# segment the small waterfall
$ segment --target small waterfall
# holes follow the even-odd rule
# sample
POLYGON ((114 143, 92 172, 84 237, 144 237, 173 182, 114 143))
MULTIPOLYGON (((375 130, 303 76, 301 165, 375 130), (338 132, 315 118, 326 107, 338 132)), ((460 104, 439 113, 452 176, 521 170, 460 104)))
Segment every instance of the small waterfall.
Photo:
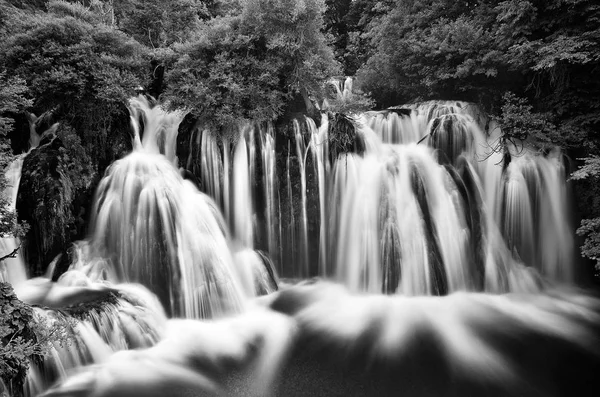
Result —
POLYGON ((338 255, 336 263, 337 278, 354 290, 398 292, 409 294, 443 294, 449 291, 472 289, 464 264, 468 262, 468 247, 471 231, 467 228, 464 209, 457 201, 458 191, 450 176, 443 167, 436 162, 428 148, 414 145, 387 147, 384 153, 368 154, 363 158, 354 155, 338 160, 336 166, 345 168, 350 172, 343 178, 338 178, 337 182, 343 184, 337 189, 343 191, 340 224, 333 227, 337 229, 338 255))
MULTIPOLYGON (((6 183, 6 188, 2 193, 8 205, 6 209, 9 213, 15 213, 18 189, 21 177, 22 168, 25 155, 20 155, 10 163, 5 173, 6 183)), ((23 283, 27 278, 26 269, 20 248, 15 254, 15 256, 4 259, 0 264, 0 281, 9 282, 14 286, 23 283)), ((18 238, 11 236, 1 236, 0 241, 0 255, 6 255, 14 252, 21 244, 18 238)))
POLYGON ((472 105, 460 102, 428 102, 380 112, 368 112, 357 118, 358 131, 363 134, 367 149, 364 157, 353 155, 339 158, 331 177, 333 181, 331 219, 328 249, 336 251, 336 278, 355 290, 394 292, 409 294, 441 294, 461 290, 505 292, 524 288, 539 289, 539 274, 557 282, 571 283, 573 279, 573 231, 569 221, 564 167, 558 149, 545 156, 528 149, 511 151, 511 162, 504 164, 505 155, 495 148, 501 131, 472 105))
POLYGON ((419 141, 423 138, 423 134, 426 129, 426 124, 423 116, 415 112, 409 112, 408 116, 404 113, 393 109, 387 111, 367 112, 361 116, 361 123, 376 131, 380 134, 381 140, 385 143, 400 144, 415 143, 419 141))
POLYGON ((219 141, 214 133, 199 126, 193 132, 192 141, 200 142, 200 150, 191 149, 187 161, 188 167, 201 181, 202 190, 219 204, 232 231, 234 239, 241 249, 254 248, 268 252, 280 274, 294 278, 307 277, 318 270, 319 256, 324 257, 324 246, 319 243, 321 223, 319 214, 325 212, 320 208, 325 202, 324 192, 327 155, 327 147, 323 145, 323 128, 318 128, 311 118, 301 118, 291 121, 290 135, 285 143, 276 142, 276 132, 272 124, 258 125, 240 125, 234 133, 234 138, 224 137, 219 141), (284 146, 283 155, 276 151, 284 146))
POLYGON ((503 234, 511 250, 527 264, 536 268, 552 280, 570 282, 574 281, 574 269, 571 265, 574 260, 574 238, 570 226, 564 167, 560 151, 557 150, 546 156, 535 155, 528 153, 514 157, 506 169, 504 185, 504 193, 500 196, 501 202, 496 204, 500 207, 495 211, 501 215, 498 221, 502 226, 503 234))
POLYGON ((254 245, 254 214, 253 197, 251 189, 251 185, 254 174, 254 149, 252 137, 246 140, 247 132, 242 130, 242 134, 235 148, 233 160, 233 188, 231 192, 233 206, 231 210, 234 235, 244 247, 248 247, 252 248, 254 245))
MULTIPOLYGON (((297 248, 298 261, 300 266, 300 275, 304 277, 308 277, 309 271, 308 236, 307 201, 307 181, 306 162, 308 155, 308 151, 309 147, 306 143, 298 119, 293 120, 294 139, 296 144, 296 153, 298 165, 300 184, 300 203, 298 237, 296 241, 292 242, 293 246, 297 248)), ((316 128, 313 121, 306 121, 309 128, 309 134, 313 135, 316 128)), ((289 197, 295 197, 292 193, 289 197)), ((291 201, 292 206, 295 204, 291 201)))
POLYGON ((131 99, 128 106, 130 114, 131 124, 133 132, 133 143, 134 151, 143 151, 147 153, 158 153, 163 155, 176 166, 178 161, 176 155, 176 139, 178 132, 178 128, 185 114, 181 112, 167 112, 159 106, 153 106, 148 98, 141 95, 131 99))
POLYGON ((57 325, 62 325, 64 334, 60 340, 53 341, 46 356, 40 361, 31 362, 24 388, 24 396, 35 396, 46 390, 57 381, 63 380, 77 369, 86 365, 103 363, 116 351, 151 347, 158 342, 162 336, 166 321, 166 317, 162 307, 154 295, 140 285, 129 284, 115 285, 108 290, 104 289, 104 284, 87 277, 84 273, 76 270, 70 270, 61 277, 55 285, 48 280, 40 280, 40 283, 27 291, 20 291, 19 296, 26 300, 29 293, 39 293, 40 289, 48 289, 48 293, 38 307, 34 308, 36 321, 54 329, 57 325), (101 290, 110 292, 104 293, 102 298, 84 303, 101 290), (41 308, 49 304, 54 308, 41 308), (68 303, 77 301, 77 305, 68 303))
POLYGON ((269 257, 260 251, 247 248, 236 252, 234 258, 238 272, 244 275, 242 279, 244 282, 244 287, 247 296, 260 296, 267 295, 278 290, 278 278, 273 264, 269 257))
POLYGON ((113 282, 138 282, 148 287, 157 294, 163 305, 171 314, 192 318, 216 316, 227 312, 240 310, 243 299, 227 241, 227 234, 214 201, 196 189, 192 183, 183 179, 176 168, 175 145, 179 117, 149 107, 147 101, 138 98, 131 101, 132 123, 135 132, 134 139, 138 143, 131 154, 111 165, 97 189, 92 212, 91 241, 97 255, 109 259, 111 271, 117 277, 113 282))
POLYGON ((261 154, 264 192, 263 194, 265 206, 265 224, 267 244, 266 247, 272 258, 281 258, 279 243, 280 239, 280 231, 278 227, 279 211, 279 196, 276 170, 275 141, 273 128, 269 125, 264 134, 260 134, 261 154))
POLYGON ((195 150, 199 150, 198 156, 200 160, 199 165, 191 161, 195 157, 190 154, 187 164, 187 169, 196 175, 200 175, 204 192, 214 199, 216 203, 223 207, 224 201, 224 195, 222 187, 222 180, 224 176, 223 163, 221 152, 217 139, 209 130, 201 130, 195 129, 190 140, 190 153, 195 153, 195 150))
POLYGON ((319 209, 320 220, 319 218, 319 274, 326 277, 330 274, 327 262, 327 229, 328 231, 327 198, 328 187, 327 180, 327 176, 330 171, 329 156, 328 137, 327 133, 329 127, 328 118, 326 114, 322 115, 321 124, 317 132, 311 135, 311 144, 315 173, 318 177, 319 209))
MULTIPOLYGON (((38 146, 44 133, 54 132, 58 127, 57 123, 53 124, 48 130, 40 134, 37 130, 37 126, 36 122, 44 118, 47 114, 37 117, 31 113, 26 113, 26 117, 29 125, 29 151, 19 155, 10 163, 5 171, 6 186, 2 194, 4 199, 7 204, 6 209, 8 213, 15 213, 19 186, 22 174, 23 163, 25 158, 30 151, 38 146)), ((27 277, 27 270, 23 259, 22 250, 16 248, 22 246, 19 238, 12 236, 0 236, 0 255, 5 255, 14 253, 14 256, 7 258, 0 263, 0 281, 9 282, 14 286, 18 285, 26 281, 27 277)))

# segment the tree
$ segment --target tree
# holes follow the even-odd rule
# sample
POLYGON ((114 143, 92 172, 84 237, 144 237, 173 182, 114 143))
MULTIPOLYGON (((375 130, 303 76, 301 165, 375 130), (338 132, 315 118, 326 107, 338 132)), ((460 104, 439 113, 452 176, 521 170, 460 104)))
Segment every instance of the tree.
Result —
POLYGON ((207 123, 219 128, 244 120, 262 121, 275 119, 282 114, 285 103, 295 95, 301 95, 305 98, 322 96, 324 84, 329 76, 339 74, 338 65, 322 31, 324 4, 321 0, 247 0, 241 2, 238 8, 223 16, 218 16, 202 24, 194 39, 188 43, 175 47, 177 60, 167 75, 168 88, 164 98, 173 108, 184 108, 207 123))
POLYGON ((123 33, 103 23, 100 17, 81 5, 60 1, 52 1, 47 4, 48 12, 19 14, 14 10, 9 10, 20 18, 11 22, 10 32, 0 45, 0 68, 6 69, 26 82, 30 97, 34 99, 31 109, 33 113, 39 114, 52 110, 56 120, 68 125, 76 131, 94 164, 105 166, 121 153, 115 153, 114 145, 107 146, 107 140, 117 143, 116 148, 121 150, 127 135, 117 124, 123 122, 128 130, 125 102, 134 94, 137 87, 144 84, 149 57, 147 49, 123 33))
POLYGON ((367 35, 368 28, 371 22, 389 11, 391 5, 391 1, 353 0, 326 0, 327 10, 324 16, 326 30, 330 35, 336 58, 342 65, 345 76, 354 76, 361 65, 365 63, 371 48, 367 35))
POLYGON ((129 120, 126 103, 140 85, 145 85, 149 67, 148 49, 122 32, 104 23, 102 15, 85 6, 62 1, 52 1, 47 4, 47 11, 24 11, 3 5, 0 10, 7 23, 0 30, 0 70, 9 70, 12 78, 20 80, 26 88, 26 98, 32 98, 27 110, 37 115, 49 113, 53 123, 59 123, 56 140, 43 150, 30 154, 24 163, 22 183, 27 182, 29 189, 22 189, 18 200, 19 216, 32 224, 24 250, 28 258, 43 258, 42 262, 32 260, 27 262, 35 274, 48 265, 45 255, 56 255, 66 249, 72 238, 81 238, 85 231, 81 213, 87 209, 89 197, 97 179, 108 165, 131 149, 129 120))
POLYGON ((500 114, 505 92, 512 92, 518 97, 527 98, 534 112, 552 113, 557 123, 580 141, 598 125, 599 116, 596 105, 600 96, 599 82, 591 77, 600 60, 600 10, 594 1, 585 0, 549 1, 551 2, 510 0, 499 2, 486 0, 453 2, 448 0, 412 0, 386 4, 386 12, 374 17, 365 36, 369 38, 373 51, 358 73, 358 82, 365 92, 371 92, 381 106, 396 105, 400 103, 428 99, 461 99, 478 103, 491 113, 500 114))
POLYGON ((440 0, 414 0, 382 5, 383 11, 371 21, 366 36, 375 50, 358 72, 357 76, 365 91, 375 93, 374 98, 383 106, 418 100, 436 98, 468 99, 483 104, 499 100, 497 93, 489 88, 500 81, 519 80, 507 75, 498 57, 507 49, 496 45, 493 27, 496 22, 494 9, 485 1, 471 2, 440 0))
POLYGON ((122 31, 133 37, 139 42, 151 48, 162 48, 167 47, 177 42, 185 42, 199 26, 201 20, 206 19, 211 15, 204 2, 199 0, 179 0, 166 2, 158 0, 130 0, 117 3, 116 14, 118 21, 118 25, 122 31))

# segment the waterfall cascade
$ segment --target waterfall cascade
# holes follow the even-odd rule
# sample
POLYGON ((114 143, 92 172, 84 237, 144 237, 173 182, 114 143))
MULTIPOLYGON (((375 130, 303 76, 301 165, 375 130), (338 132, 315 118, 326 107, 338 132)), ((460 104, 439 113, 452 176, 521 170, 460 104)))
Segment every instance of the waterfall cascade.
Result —
POLYGON ((569 218, 564 166, 558 151, 543 156, 525 148, 522 153, 512 152, 509 164, 502 162, 504 153, 495 148, 499 133, 495 129, 484 131, 486 121, 470 104, 430 102, 395 111, 369 112, 358 121, 365 130, 365 139, 376 141, 368 145, 364 156, 347 155, 336 163, 334 178, 335 190, 343 192, 332 206, 339 207, 344 215, 337 223, 337 251, 336 274, 338 279, 355 290, 398 292, 405 294, 443 294, 457 290, 503 292, 540 288, 540 274, 554 281, 569 283, 573 281, 573 233, 569 218))
MULTIPOLYGON (((91 243, 97 256, 110 259, 109 273, 115 277, 111 281, 129 281, 142 283, 156 293, 165 307, 174 315, 192 318, 209 317, 240 310, 243 300, 239 277, 236 273, 227 239, 228 233, 214 201, 206 195, 198 191, 190 181, 184 180, 175 166, 177 162, 175 151, 178 124, 181 120, 180 115, 163 112, 159 106, 152 106, 142 97, 130 100, 135 145, 133 153, 111 165, 97 189, 93 213, 91 243)), ((251 225, 239 220, 236 226, 241 223, 249 241, 252 235, 251 225)), ((246 149, 242 146, 236 150, 243 159, 246 149)), ((247 179, 243 179, 235 185, 249 184, 247 179)), ((248 212, 239 210, 237 219, 242 219, 242 215, 248 212)), ((238 200, 243 210, 245 201, 238 200)))
MULTIPOLYGON (((73 299, 72 303, 61 302, 54 308, 47 307, 51 303, 47 299, 35 308, 36 321, 45 323, 49 326, 60 324, 66 328, 64 338, 53 342, 42 362, 31 362, 25 385, 24 395, 35 396, 45 391, 57 381, 65 379, 86 365, 103 363, 116 351, 145 348, 152 346, 162 338, 166 322, 166 317, 161 305, 154 295, 141 286, 132 284, 115 285, 108 289, 105 285, 90 282, 85 275, 72 270, 64 274, 53 289, 63 297, 73 299), (91 297, 101 304, 79 306, 91 297)), ((16 291, 22 299, 27 299, 27 292, 16 291)))
MULTIPOLYGON (((229 233, 226 224, 213 200, 197 190, 192 183, 183 179, 176 167, 175 144, 181 114, 164 112, 160 107, 151 106, 145 98, 139 97, 130 101, 134 149, 131 154, 111 165, 98 187, 94 201, 89 238, 74 245, 74 262, 56 283, 49 280, 54 266, 49 265, 48 276, 26 280, 24 263, 2 263, 2 278, 12 283, 19 298, 35 306, 36 320, 49 326, 59 325, 65 330, 67 341, 50 345, 48 355, 40 362, 32 362, 23 393, 33 396, 42 392, 57 380, 64 378, 81 366, 102 362, 115 351, 149 347, 161 338, 167 315, 193 318, 210 317, 239 312, 247 297, 276 290, 276 274, 267 271, 268 259, 247 255, 250 271, 235 268, 228 240, 229 233), (257 288, 244 287, 252 284, 255 279, 257 288)), ((23 156, 11 163, 7 175, 9 180, 7 193, 13 210, 23 156)))
MULTIPOLYGON (((6 201, 9 205, 7 209, 10 213, 15 211, 18 188, 20 180, 23 163, 24 155, 20 155, 10 163, 5 174, 7 185, 3 193, 6 201)), ((24 282, 27 278, 22 256, 19 249, 14 256, 7 258, 0 263, 0 281, 9 282, 14 285, 24 282)), ((20 246, 20 242, 18 238, 11 236, 0 236, 0 251, 4 254, 11 253, 20 246)))
POLYGON ((526 149, 499 150, 500 130, 475 105, 459 102, 427 102, 389 110, 367 112, 354 117, 358 138, 364 147, 362 154, 344 153, 333 159, 328 145, 336 139, 325 114, 318 129, 311 118, 295 119, 288 138, 273 133, 273 127, 241 127, 234 155, 208 131, 195 130, 195 140, 202 143, 199 151, 191 151, 187 162, 202 182, 204 191, 220 203, 235 234, 247 244, 268 252, 283 278, 301 278, 317 276, 332 277, 357 291, 396 292, 407 294, 441 294, 461 290, 500 292, 540 287, 540 274, 554 281, 570 283, 573 279, 574 246, 562 155, 558 150, 545 155, 526 149), (238 204, 240 195, 246 198, 245 206, 238 204), (257 208, 256 200, 266 205, 257 208), (250 218, 254 232, 249 231, 250 218))
MULTIPOLYGON (((224 139, 199 125, 192 134, 186 168, 197 177, 201 190, 181 176, 176 150, 177 130, 183 114, 166 112, 140 96, 130 101, 134 151, 108 168, 94 198, 89 239, 77 243, 75 261, 58 282, 3 274, 15 285, 18 297, 35 305, 38 321, 68 323, 71 346, 54 345, 42 363, 32 363, 24 394, 33 396, 47 389, 55 380, 68 380, 48 395, 71 395, 92 390, 97 396, 128 395, 127 385, 145 386, 149 396, 180 390, 225 390, 231 394, 264 395, 291 351, 319 355, 302 343, 315 338, 334 357, 338 354, 358 360, 344 350, 369 345, 378 369, 408 369, 405 358, 433 355, 432 363, 459 363, 460 370, 480 368, 485 379, 464 381, 477 390, 506 387, 518 395, 524 385, 510 383, 516 375, 511 364, 523 343, 489 325, 503 320, 530 341, 556 341, 597 364, 596 350, 591 350, 600 319, 600 303, 578 295, 551 298, 521 305, 497 293, 516 292, 537 296, 550 287, 574 284, 574 243, 569 218, 565 169, 559 151, 542 154, 516 148, 494 150, 500 132, 474 106, 464 103, 432 102, 352 116, 357 135, 339 145, 334 119, 324 114, 319 126, 308 116, 294 120, 286 137, 269 125, 241 124, 235 139, 224 139), (304 286, 277 293, 279 278, 304 279, 316 276, 333 279, 354 293, 376 293, 370 297, 351 298, 339 289, 304 286), (415 339, 433 341, 433 350, 402 350, 413 333, 415 339), (413 300, 406 295, 444 295, 460 291, 490 294, 452 294, 457 309, 441 297, 420 297, 413 300), (123 376, 124 363, 141 366, 131 379, 123 376), (224 320, 193 322, 172 317, 193 319, 225 316, 224 320), (400 357, 401 365, 384 357, 388 348, 400 357), (404 296, 382 297, 380 292, 404 296), (347 149, 359 146, 359 154, 347 149), (572 317, 565 308, 577 310, 572 317)), ((549 391, 545 379, 554 367, 540 368, 540 390, 549 391)), ((306 362, 291 361, 302 372, 306 362)), ((19 178, 17 162, 10 177, 19 178)))

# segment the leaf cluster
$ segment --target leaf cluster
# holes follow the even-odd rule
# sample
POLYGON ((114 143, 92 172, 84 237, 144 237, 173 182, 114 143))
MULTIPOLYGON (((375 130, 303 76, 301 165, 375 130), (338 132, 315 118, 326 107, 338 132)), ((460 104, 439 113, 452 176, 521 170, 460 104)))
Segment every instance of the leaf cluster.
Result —
POLYGON ((541 153, 558 145, 566 148, 571 145, 568 136, 564 136, 552 121, 552 115, 548 113, 533 112, 533 107, 526 98, 516 97, 513 93, 509 92, 503 96, 503 100, 500 116, 494 118, 502 128, 502 138, 506 143, 510 143, 514 146, 518 146, 526 141, 530 143, 530 147, 536 147, 541 153))
POLYGON ((131 0, 116 3, 115 15, 119 28, 139 42, 151 48, 165 48, 177 43, 181 43, 187 41, 189 37, 199 26, 202 20, 208 19, 211 15, 206 2, 198 0, 179 0, 166 2, 158 0, 131 0))
POLYGON ((592 260, 595 261, 596 276, 600 276, 600 217, 582 220, 580 227, 577 230, 577 235, 585 237, 584 243, 581 249, 583 256, 592 260))

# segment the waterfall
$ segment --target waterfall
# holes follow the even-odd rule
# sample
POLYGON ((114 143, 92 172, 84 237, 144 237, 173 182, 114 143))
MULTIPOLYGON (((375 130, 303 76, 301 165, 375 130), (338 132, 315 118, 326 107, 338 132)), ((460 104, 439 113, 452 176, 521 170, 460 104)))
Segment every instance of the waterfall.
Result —
POLYGON ((261 155, 262 164, 264 193, 263 194, 265 206, 265 224, 267 244, 266 248, 273 258, 279 259, 281 255, 278 244, 280 240, 280 231, 278 227, 278 211, 279 213, 278 188, 276 170, 276 162, 274 132, 272 127, 265 129, 265 133, 260 135, 261 155))
POLYGON ((88 239, 74 245, 75 256, 69 269, 55 284, 48 279, 26 280, 16 292, 19 297, 35 305, 36 321, 66 324, 70 345, 55 344, 41 363, 32 363, 24 393, 34 396, 60 381, 48 396, 92 392, 100 396, 139 393, 150 395, 212 392, 227 395, 268 395, 275 389, 293 395, 297 381, 311 396, 327 390, 362 391, 365 384, 377 391, 416 390, 476 394, 489 390, 521 396, 532 390, 548 395, 560 364, 539 365, 557 345, 585 363, 576 373, 589 374, 600 359, 596 346, 600 303, 590 297, 552 289, 573 284, 573 234, 569 219, 565 170, 559 150, 541 154, 528 149, 495 150, 499 131, 475 106, 460 102, 429 102, 352 116, 355 133, 340 146, 337 120, 326 113, 318 123, 304 116, 292 120, 283 132, 269 124, 242 123, 224 136, 199 123, 191 133, 189 157, 182 161, 198 180, 198 186, 182 177, 176 152, 177 130, 184 114, 168 112, 140 96, 129 101, 134 151, 110 166, 96 190, 88 239), (318 283, 279 289, 279 284, 316 276, 331 279, 345 287, 318 283), (520 373, 536 373, 524 381, 520 373), (369 366, 366 381, 361 366, 369 366), (532 352, 523 363, 523 351, 532 352))
POLYGON ((251 182, 254 175, 253 169, 254 161, 254 149, 252 137, 247 140, 247 135, 244 130, 234 150, 233 165, 232 170, 233 172, 232 207, 231 211, 233 220, 233 233, 243 246, 252 248, 254 245, 254 227, 253 223, 254 213, 253 198, 251 190, 251 182))
MULTIPOLYGON (((40 134, 37 130, 36 122, 44 118, 45 114, 39 117, 31 113, 26 113, 26 117, 29 125, 29 152, 18 155, 8 166, 4 175, 6 182, 5 190, 1 193, 7 205, 5 208, 8 213, 15 213, 19 186, 22 174, 23 162, 28 153, 39 145, 41 137, 44 133, 53 133, 58 127, 57 123, 54 124, 46 131, 40 134)), ((21 284, 27 280, 27 271, 24 263, 21 249, 15 250, 22 245, 18 237, 12 236, 0 236, 0 255, 6 255, 15 252, 13 256, 7 258, 0 263, 0 281, 9 282, 14 286, 21 284)))
POLYGON ((338 242, 337 279, 354 289, 412 294, 441 294, 462 290, 505 292, 525 288, 538 289, 538 282, 524 283, 517 280, 537 280, 539 275, 558 282, 571 283, 573 279, 573 231, 569 222, 565 172, 560 151, 556 150, 544 156, 528 148, 518 151, 512 149, 509 164, 502 163, 504 155, 495 150, 498 128, 490 124, 475 106, 466 103, 428 102, 380 112, 366 112, 357 121, 362 129, 368 142, 365 156, 352 155, 351 163, 346 157, 337 161, 336 168, 353 169, 340 179, 340 169, 333 174, 338 197, 335 205, 341 205, 341 219, 328 236, 338 242))
POLYGON ((364 147, 361 153, 330 153, 330 140, 336 138, 335 126, 324 113, 319 126, 309 117, 293 118, 286 132, 275 131, 273 126, 240 126, 235 147, 225 142, 219 147, 210 131, 195 132, 197 142, 202 136, 200 152, 191 150, 188 164, 202 164, 201 169, 193 168, 207 193, 220 203, 230 226, 247 247, 267 251, 283 278, 331 277, 356 290, 393 292, 407 294, 443 294, 457 290, 507 291, 517 288, 510 280, 537 278, 540 274, 557 282, 573 283, 574 242, 561 152, 540 154, 530 149, 505 151, 498 148, 502 130, 472 103, 431 101, 351 116, 358 139, 364 147))
MULTIPOLYGON (((97 188, 92 211, 91 242, 97 256, 110 259, 110 273, 116 276, 111 282, 135 282, 143 284, 155 292, 170 314, 191 318, 210 317, 241 309, 243 298, 227 239, 227 233, 218 208, 213 200, 197 190, 191 182, 183 179, 176 165, 175 149, 178 123, 182 118, 151 106, 145 101, 135 97, 131 102, 132 123, 134 131, 134 152, 111 165, 97 188)), ((236 183, 247 183, 247 178, 240 181, 235 177, 236 183)), ((240 154, 246 151, 242 146, 240 154)), ((244 231, 250 229, 246 224, 244 231)))
POLYGON ((185 114, 179 111, 169 112, 163 110, 161 106, 153 106, 147 97, 141 96, 131 99, 128 106, 133 134, 133 143, 134 151, 142 151, 148 153, 159 153, 163 155, 176 166, 178 162, 176 155, 176 139, 178 132, 178 128, 185 114))
MULTIPOLYGON (((166 318, 160 304, 144 287, 133 285, 114 285, 114 295, 109 296, 99 305, 63 307, 54 309, 34 307, 36 321, 51 326, 56 323, 63 324, 66 328, 66 334, 59 340, 53 341, 46 356, 41 363, 32 362, 25 381, 24 392, 25 396, 35 396, 46 390, 54 383, 65 379, 77 369, 87 365, 104 363, 114 352, 123 350, 147 348, 157 343, 162 336, 166 318)), ((55 288, 66 295, 75 289, 73 275, 76 271, 66 272, 55 288)), ((86 276, 76 275, 78 281, 87 280, 86 276)), ((89 294, 90 290, 84 292, 89 294)))
POLYGON ((192 131, 192 141, 200 142, 200 150, 191 149, 186 165, 200 179, 203 192, 213 198, 219 205, 233 233, 233 238, 241 248, 252 248, 267 252, 281 275, 293 278, 309 277, 318 270, 320 257, 324 257, 325 246, 319 243, 321 223, 319 214, 324 213, 325 195, 324 197, 327 150, 322 126, 318 128, 312 119, 305 117, 291 121, 291 132, 285 143, 277 142, 277 134, 271 122, 263 125, 245 124, 238 126, 233 138, 226 136, 219 139, 214 132, 199 125, 192 131), (285 148, 283 158, 276 150, 285 148), (317 213, 313 210, 309 215, 310 207, 318 208, 317 213))
MULTIPOLYGON (((116 351, 150 347, 161 339, 167 316, 198 318, 216 317, 241 311, 247 297, 273 292, 277 287, 277 277, 268 258, 250 256, 244 269, 235 263, 231 251, 228 227, 216 203, 183 177, 177 168, 176 137, 183 114, 167 112, 142 97, 131 99, 129 106, 133 134, 134 152, 110 165, 97 188, 93 204, 89 238, 73 245, 74 257, 70 269, 55 282, 45 277, 26 280, 23 275, 20 282, 9 272, 7 278, 14 284, 17 297, 34 306, 36 322, 48 327, 60 326, 65 340, 51 342, 46 357, 31 363, 24 389, 25 396, 40 394, 58 380, 64 379, 79 367, 103 362, 116 351), (256 282, 255 288, 243 288, 256 282)), ((23 158, 12 163, 8 175, 10 188, 17 185, 23 158)), ((16 192, 7 190, 14 203, 16 192)), ((249 183, 250 174, 244 182, 249 183)))
MULTIPOLYGON (((18 189, 20 181, 24 158, 25 155, 20 155, 10 163, 5 173, 6 185, 4 192, 2 192, 4 199, 8 204, 6 211, 10 213, 15 213, 18 189)), ((27 279, 26 269, 20 248, 14 256, 4 259, 0 264, 0 281, 9 282, 13 285, 19 285, 27 279)), ((1 236, 0 241, 0 255, 6 255, 12 253, 21 244, 18 238, 13 236, 1 236)))

